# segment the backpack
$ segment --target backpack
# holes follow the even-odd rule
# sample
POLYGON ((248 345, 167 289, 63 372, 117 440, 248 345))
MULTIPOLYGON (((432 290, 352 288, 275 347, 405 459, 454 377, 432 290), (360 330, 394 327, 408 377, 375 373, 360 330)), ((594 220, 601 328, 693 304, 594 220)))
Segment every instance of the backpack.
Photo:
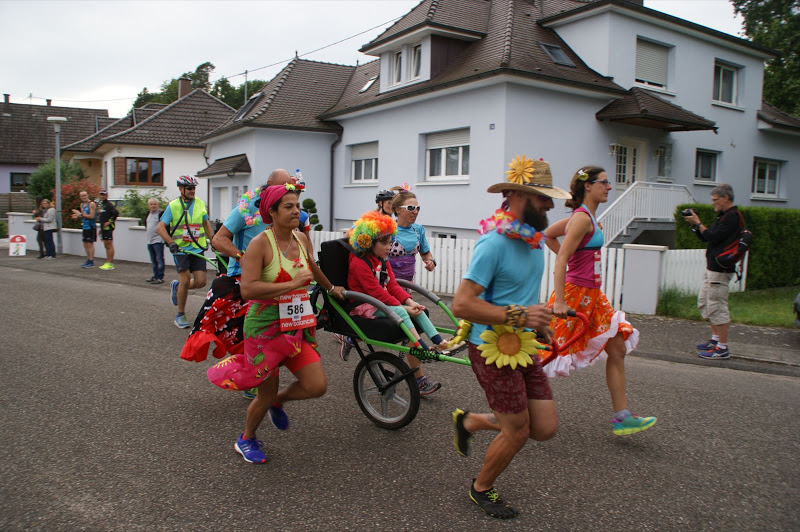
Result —
MULTIPOLYGON (((727 270, 734 268, 735 270, 737 264, 741 261, 749 250, 753 240, 753 234, 745 226, 742 214, 737 210, 740 220, 740 226, 735 240, 723 248, 721 252, 715 256, 716 263, 721 267, 727 270)), ((736 271, 738 280, 741 280, 741 273, 736 271)))

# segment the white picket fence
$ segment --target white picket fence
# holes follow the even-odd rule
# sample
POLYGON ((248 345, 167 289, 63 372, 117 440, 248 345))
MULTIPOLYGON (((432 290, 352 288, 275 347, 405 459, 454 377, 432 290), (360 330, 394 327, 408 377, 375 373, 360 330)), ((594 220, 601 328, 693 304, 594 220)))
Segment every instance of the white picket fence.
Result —
MULTIPOLYGON (((432 254, 437 262, 437 266, 432 273, 424 269, 421 261, 417 261, 416 267, 415 282, 435 293, 443 295, 453 295, 462 279, 471 259, 476 240, 432 238, 429 242, 432 254)), ((672 287, 686 292, 695 293, 699 291, 706 265, 704 248, 689 250, 668 250, 663 253, 661 289, 672 287)), ((615 308, 620 310, 623 293, 623 274, 625 266, 625 249, 604 247, 601 251, 602 261, 602 290, 615 308)), ((556 255, 546 248, 545 270, 542 277, 540 291, 540 302, 545 302, 553 290, 553 274, 556 255)), ((344 232, 319 232, 311 231, 312 243, 315 250, 320 249, 320 242, 344 237, 344 232)), ((733 291, 744 291, 748 261, 746 256, 744 263, 744 274, 741 282, 730 286, 733 291)))

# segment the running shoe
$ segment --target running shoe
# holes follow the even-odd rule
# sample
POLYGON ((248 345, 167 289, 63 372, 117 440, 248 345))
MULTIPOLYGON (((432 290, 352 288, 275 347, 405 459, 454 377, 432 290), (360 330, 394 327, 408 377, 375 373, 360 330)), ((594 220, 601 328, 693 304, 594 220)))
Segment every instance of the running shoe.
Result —
POLYGON ((80 266, 83 268, 90 268, 94 267, 94 262, 92 261, 87 260, 83 265, 80 266))
POLYGON ((430 380, 425 376, 424 376, 417 379, 421 396, 426 396, 431 394, 435 392, 440 389, 442 385, 439 382, 430 380))
POLYGON ((242 393, 243 397, 250 400, 255 399, 257 396, 257 388, 250 388, 252 389, 244 390, 242 393))
POLYGON ((178 328, 183 329, 189 328, 189 324, 185 315, 186 314, 180 314, 182 315, 177 315, 174 321, 174 323, 178 328))
POLYGON ((269 408, 268 412, 270 420, 275 427, 276 428, 281 431, 285 431, 289 429, 289 419, 282 406, 283 405, 273 405, 269 408))
POLYGON ((266 457, 261 448, 264 443, 254 438, 248 439, 244 439, 242 434, 237 440, 234 447, 237 452, 242 455, 242 456, 246 462, 251 463, 261 464, 266 462, 266 457))
POLYGON ((698 352, 698 354, 701 358, 713 360, 724 360, 730 358, 730 353, 728 347, 722 348, 721 349, 718 345, 713 348, 706 351, 698 352))
POLYGON ((151 276, 150 278, 145 281, 149 283, 154 283, 157 279, 155 277, 151 276))
POLYGON ((477 491, 474 487, 474 479, 470 491, 470 497, 479 507, 483 511, 488 515, 495 518, 504 519, 513 518, 518 515, 518 511, 504 501, 501 498, 494 488, 481 492, 477 491))
POLYGON ((47 260, 54 260, 57 258, 53 256, 45 256, 44 259, 47 260))
POLYGON ((98 268, 101 270, 106 270, 106 271, 115 269, 115 267, 113 263, 106 262, 101 266, 98 268))
POLYGON ((456 449, 462 456, 468 456, 469 452, 469 443, 472 438, 471 433, 464 428, 464 420, 469 412, 459 409, 457 409, 452 412, 452 419, 454 430, 454 438, 453 442, 456 449))
POLYGON ((699 351, 707 351, 715 348, 718 342, 717 341, 713 339, 703 343, 697 344, 696 349, 699 351))
POLYGON ((334 335, 340 344, 339 349, 339 356, 342 361, 347 361, 354 344, 352 340, 349 336, 345 336, 340 334, 334 333, 334 335))
POLYGON ((162 279, 157 279, 151 284, 163 284, 164 282, 164 280, 162 279))
POLYGON ((177 306, 178 303, 177 294, 179 284, 179 280, 173 280, 171 283, 171 300, 173 305, 177 306))
POLYGON ((648 429, 655 425, 657 421, 657 417, 641 417, 631 414, 621 420, 614 418, 611 419, 613 433, 618 436, 625 435, 631 435, 648 429))

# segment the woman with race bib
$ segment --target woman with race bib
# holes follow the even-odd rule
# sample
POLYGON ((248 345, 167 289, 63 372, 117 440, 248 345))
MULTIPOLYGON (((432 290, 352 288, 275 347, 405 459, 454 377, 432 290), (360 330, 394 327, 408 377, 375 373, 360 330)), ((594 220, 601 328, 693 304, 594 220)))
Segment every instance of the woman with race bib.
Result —
POLYGON ((389 254, 389 262, 397 278, 413 282, 415 273, 416 255, 420 254, 426 270, 431 271, 436 267, 436 261, 433 259, 423 226, 415 223, 421 208, 415 195, 407 189, 399 190, 392 199, 392 209, 397 219, 397 232, 391 246, 389 254))
POLYGON ((261 449, 263 444, 256 439, 256 431, 268 411, 273 424, 281 431, 289 428, 288 418, 282 407, 285 402, 321 397, 327 390, 327 380, 318 354, 315 336, 316 322, 306 287, 313 280, 340 299, 342 287, 334 287, 311 258, 312 251, 308 236, 296 231, 300 214, 299 195, 295 185, 288 184, 267 187, 261 192, 259 210, 263 221, 271 226, 251 241, 242 260, 241 293, 243 298, 251 300, 251 305, 244 322, 244 353, 225 358, 208 370, 209 381, 221 388, 231 390, 244 390, 257 387, 258 393, 247 409, 245 429, 235 444, 235 449, 249 463, 265 463, 267 458, 261 449), (279 392, 277 373, 282 364, 294 374, 297 380, 279 392))

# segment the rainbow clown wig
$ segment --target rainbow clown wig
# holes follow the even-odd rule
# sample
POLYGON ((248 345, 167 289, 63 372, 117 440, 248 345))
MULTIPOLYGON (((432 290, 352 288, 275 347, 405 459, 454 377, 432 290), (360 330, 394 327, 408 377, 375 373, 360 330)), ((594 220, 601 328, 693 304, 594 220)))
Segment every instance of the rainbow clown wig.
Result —
POLYGON ((390 217, 375 211, 369 211, 361 216, 354 224, 349 239, 350 244, 356 254, 362 255, 371 249, 374 243, 385 236, 395 234, 397 226, 395 221, 390 217))

